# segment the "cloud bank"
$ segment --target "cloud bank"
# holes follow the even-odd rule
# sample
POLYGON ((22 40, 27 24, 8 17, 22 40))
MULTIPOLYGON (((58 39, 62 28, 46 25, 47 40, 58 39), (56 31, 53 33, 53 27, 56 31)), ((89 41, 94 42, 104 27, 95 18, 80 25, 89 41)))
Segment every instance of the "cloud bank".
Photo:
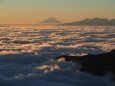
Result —
POLYGON ((109 74, 103 77, 94 76, 86 73, 84 72, 79 71, 79 68, 81 68, 81 65, 70 62, 66 62, 63 58, 55 61, 55 57, 62 55, 84 55, 90 53, 96 54, 100 53, 107 52, 115 48, 115 37, 114 39, 115 33, 115 27, 73 27, 68 27, 64 26, 60 27, 61 26, 43 27, 31 27, 27 26, 29 27, 0 27, 0 86, 55 86, 87 86, 115 86, 115 83, 110 80, 111 75, 109 74))

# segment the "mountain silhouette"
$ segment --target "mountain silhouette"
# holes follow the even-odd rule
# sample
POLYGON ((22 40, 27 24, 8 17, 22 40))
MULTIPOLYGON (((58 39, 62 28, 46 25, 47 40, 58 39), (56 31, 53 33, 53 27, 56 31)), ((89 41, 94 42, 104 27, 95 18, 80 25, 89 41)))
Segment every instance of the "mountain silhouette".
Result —
POLYGON ((67 23, 61 25, 83 25, 94 26, 92 25, 97 26, 115 26, 115 19, 109 20, 105 18, 101 18, 95 17, 97 18, 90 19, 88 18, 80 21, 67 23))
POLYGON ((53 17, 51 17, 47 19, 39 23, 62 23, 60 21, 53 17))

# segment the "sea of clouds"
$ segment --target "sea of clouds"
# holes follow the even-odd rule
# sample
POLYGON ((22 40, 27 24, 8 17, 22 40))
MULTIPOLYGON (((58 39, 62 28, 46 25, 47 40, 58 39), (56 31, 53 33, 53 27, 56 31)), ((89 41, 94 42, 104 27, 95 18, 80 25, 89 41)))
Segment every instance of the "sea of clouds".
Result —
POLYGON ((70 55, 74 56, 76 55, 97 54, 106 52, 110 52, 113 49, 115 49, 115 27, 103 26, 9 26, 7 27, 0 27, 0 86, 115 86, 115 83, 111 81, 112 75, 111 73, 106 73, 108 74, 102 77, 96 76, 94 76, 84 72, 79 71, 79 70, 82 66, 78 64, 76 64, 72 62, 66 62, 63 58, 58 60, 55 58, 62 55, 70 55))

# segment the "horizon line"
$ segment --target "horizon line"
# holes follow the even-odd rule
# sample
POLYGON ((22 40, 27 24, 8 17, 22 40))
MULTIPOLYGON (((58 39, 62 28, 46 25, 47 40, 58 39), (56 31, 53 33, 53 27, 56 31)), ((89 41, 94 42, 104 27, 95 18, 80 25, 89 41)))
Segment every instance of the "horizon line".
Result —
MULTIPOLYGON (((56 24, 60 24, 58 23, 43 23, 39 22, 37 23, 0 23, 0 25, 30 25, 43 24, 53 24, 51 25, 56 24)), ((97 18, 102 19, 106 19, 110 21, 110 20, 115 19, 115 18, 110 18, 112 19, 106 18, 98 17, 95 17, 91 18, 85 18, 80 20, 67 22, 62 22, 62 25, 64 23, 68 23, 81 21, 87 19, 93 19, 97 18)))

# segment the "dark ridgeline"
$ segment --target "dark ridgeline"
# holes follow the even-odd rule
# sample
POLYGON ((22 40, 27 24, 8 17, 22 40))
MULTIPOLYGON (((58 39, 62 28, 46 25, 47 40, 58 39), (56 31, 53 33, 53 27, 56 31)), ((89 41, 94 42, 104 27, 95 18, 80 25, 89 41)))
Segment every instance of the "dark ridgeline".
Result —
POLYGON ((115 26, 115 19, 109 20, 105 18, 101 18, 95 17, 97 18, 91 19, 88 18, 80 21, 67 23, 61 24, 59 25, 80 25, 93 26, 115 26))
MULTIPOLYGON (((63 57, 63 59, 64 57, 66 61, 71 61, 76 63, 79 62, 82 66, 83 67, 79 70, 83 71, 88 72, 88 73, 100 76, 102 76, 106 74, 107 71, 108 73, 108 71, 113 73, 115 75, 115 48, 114 50, 110 51, 112 52, 106 53, 95 55, 89 54, 85 56, 70 56, 62 55, 64 56, 59 56, 58 59, 63 57)), ((114 77, 115 80, 115 76, 114 77)))

